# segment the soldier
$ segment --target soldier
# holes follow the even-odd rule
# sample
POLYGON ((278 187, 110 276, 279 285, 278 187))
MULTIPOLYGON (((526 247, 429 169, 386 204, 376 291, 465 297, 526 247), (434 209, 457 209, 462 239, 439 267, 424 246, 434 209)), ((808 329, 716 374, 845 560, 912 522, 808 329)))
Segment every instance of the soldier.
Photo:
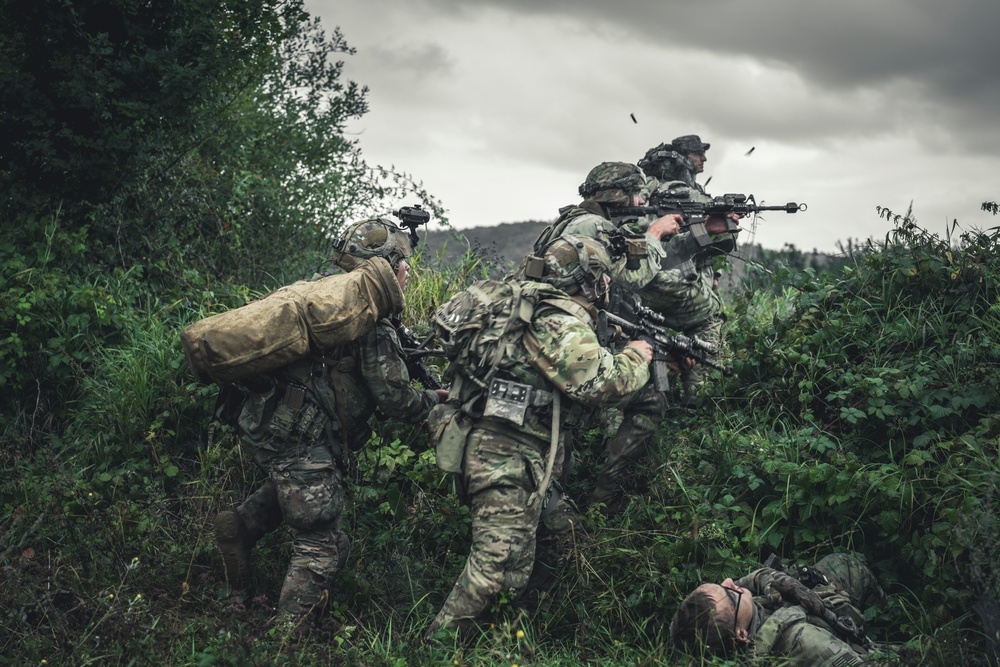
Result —
MULTIPOLYGON (((706 190, 696 182, 697 174, 703 173, 705 164, 707 160, 706 152, 710 148, 710 144, 701 141, 699 135, 683 135, 672 140, 669 150, 675 154, 670 157, 670 164, 669 168, 673 176, 668 180, 677 180, 685 182, 688 186, 704 195, 706 190)), ((665 144, 659 148, 667 148, 665 144)))
MULTIPOLYGON (((666 259, 663 263, 663 270, 640 293, 643 302, 667 318, 667 325, 688 336, 696 336, 716 345, 721 344, 721 330, 724 319, 717 283, 716 259, 736 249, 736 226, 719 217, 709 217, 704 224, 712 243, 698 249, 698 254, 691 255, 690 232, 683 232, 672 238, 664 248, 666 259)), ((703 156, 710 144, 703 143, 696 134, 676 138, 671 145, 662 144, 648 151, 638 164, 657 181, 652 184, 653 195, 669 199, 709 200, 703 188, 694 181, 694 175, 700 171, 693 162, 698 155, 703 156)), ((694 405, 697 392, 702 382, 702 369, 684 368, 682 374, 685 405, 694 405)), ((704 164, 704 158, 696 163, 704 164)))
POLYGON ((884 603, 885 596, 872 573, 857 554, 841 553, 828 556, 811 568, 799 566, 791 573, 765 567, 735 581, 728 577, 720 584, 703 584, 687 596, 674 616, 670 626, 670 637, 675 647, 694 653, 703 648, 716 655, 728 658, 741 649, 750 649, 755 656, 789 657, 796 665, 819 667, 868 664, 867 659, 874 649, 873 644, 863 633, 864 608, 884 603))
MULTIPOLYGON (((675 268, 664 268, 674 247, 674 235, 666 235, 648 244, 649 255, 656 258, 656 263, 637 279, 620 281, 620 299, 635 293, 643 303, 665 317, 666 325, 688 336, 695 336, 717 345, 721 339, 721 302, 702 272, 696 269, 691 258, 675 268)), ((607 439, 605 445, 606 460, 590 498, 590 504, 603 504, 605 513, 612 514, 622 510, 625 498, 624 485, 630 468, 644 455, 666 411, 667 398, 650 384, 623 406, 622 422, 616 433, 607 439)), ((671 175, 690 173, 692 184, 695 171, 690 159, 673 148, 662 145, 647 152, 639 166, 654 177, 649 182, 654 189, 659 186, 659 180, 671 175)), ((682 362, 679 367, 683 384, 683 402, 692 406, 701 380, 701 369, 682 362)), ((676 139, 685 150, 708 147, 692 135, 676 139)), ((710 232, 726 231, 724 219, 712 217, 705 223, 710 232)), ((625 227, 641 230, 649 223, 641 220, 634 223, 626 223, 625 227)), ((668 215, 657 219, 650 227, 666 219, 681 222, 681 215, 668 215)), ((686 183, 673 180, 666 183, 692 190, 686 183)))
MULTIPOLYGON (((617 225, 611 221, 609 209, 615 207, 644 205, 647 192, 647 178, 637 165, 620 162, 604 162, 593 168, 579 187, 579 194, 585 199, 579 204, 562 207, 558 219, 541 233, 534 246, 534 252, 539 254, 548 242, 565 234, 598 238, 607 245, 609 236, 619 233, 617 225)), ((672 214, 653 220, 640 235, 639 253, 637 268, 627 268, 625 256, 614 264, 611 276, 616 286, 628 291, 638 290, 652 280, 659 268, 664 254, 660 243, 679 231, 681 216, 672 214)))
MULTIPOLYGON (((596 307, 607 299, 611 260, 607 249, 594 238, 568 235, 553 241, 538 257, 530 258, 524 268, 528 280, 501 282, 483 281, 456 295, 438 311, 439 338, 446 345, 450 335, 472 330, 471 338, 462 342, 448 369, 454 376, 448 405, 437 408, 429 421, 434 429, 437 413, 458 405, 468 425, 453 454, 472 512, 472 548, 465 568, 424 637, 433 637, 441 628, 468 631, 497 594, 506 589, 522 594, 539 573, 533 571, 539 522, 568 535, 575 513, 569 501, 550 483, 561 475, 569 433, 591 408, 611 405, 648 382, 652 348, 645 342, 631 341, 617 354, 601 346, 596 337, 596 307), (461 305, 478 299, 484 305, 462 314, 461 305), (476 319, 484 313, 496 318, 493 322, 476 319), (442 321, 452 325, 442 334, 442 321)), ((558 553, 545 562, 550 567, 558 566, 558 553)), ((440 436, 437 447, 440 466, 444 455, 440 436)))
MULTIPOLYGON (((343 457, 346 448, 354 450, 366 445, 371 432, 366 422, 376 409, 407 422, 421 422, 448 392, 413 389, 394 327, 384 318, 357 340, 340 348, 321 350, 319 355, 294 362, 267 376, 256 376, 238 385, 244 398, 239 409, 237 432, 243 445, 269 479, 237 508, 220 512, 215 516, 215 539, 222 556, 228 581, 237 590, 246 587, 252 575, 250 549, 266 534, 286 522, 293 533, 291 560, 278 601, 279 619, 295 626, 324 607, 332 581, 347 561, 350 543, 340 524, 344 497, 343 457)), ((369 259, 377 257, 387 298, 401 311, 412 249, 409 236, 388 219, 380 218, 352 224, 335 243, 334 262, 343 270, 350 272, 369 259)))

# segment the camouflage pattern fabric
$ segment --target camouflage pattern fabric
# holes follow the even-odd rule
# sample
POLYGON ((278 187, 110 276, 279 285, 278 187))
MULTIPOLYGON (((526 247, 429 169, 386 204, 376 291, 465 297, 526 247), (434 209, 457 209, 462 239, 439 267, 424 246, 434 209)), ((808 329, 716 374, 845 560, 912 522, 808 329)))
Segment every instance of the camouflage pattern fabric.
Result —
MULTIPOLYGON (((609 233, 616 231, 616 227, 608 218, 604 217, 603 210, 599 205, 591 202, 585 202, 579 206, 562 208, 560 217, 555 224, 556 228, 553 239, 567 234, 600 239, 609 233)), ((629 292, 639 290, 653 280, 659 270, 665 253, 659 239, 647 233, 646 238, 648 256, 641 261, 641 266, 635 270, 626 269, 625 258, 620 259, 612 269, 611 277, 613 282, 629 292)))
POLYGON ((278 376, 279 384, 264 392, 249 392, 239 417, 238 431, 241 442, 268 477, 268 481, 236 510, 247 529, 250 546, 283 522, 291 526, 293 542, 291 560, 279 600, 279 611, 301 616, 323 605, 329 585, 348 559, 349 541, 340 524, 344 501, 341 459, 344 445, 365 444, 370 432, 363 426, 377 407, 396 418, 411 422, 421 421, 438 401, 434 392, 412 389, 395 332, 388 320, 381 320, 374 328, 349 346, 327 353, 335 357, 323 365, 306 359, 290 365, 278 376), (297 382, 309 387, 302 401, 286 400, 286 382, 297 382))
POLYGON ((847 593, 861 610, 871 606, 880 606, 885 603, 886 597, 873 572, 869 569, 860 555, 852 552, 842 552, 828 555, 813 566, 829 578, 830 582, 839 590, 847 593))
POLYGON ((657 391, 652 383, 648 383, 645 387, 632 397, 623 408, 622 422, 615 434, 605 440, 605 463, 599 475, 596 486, 590 498, 590 504, 603 503, 608 513, 615 513, 622 509, 627 489, 629 473, 646 453, 666 409, 667 401, 663 393, 657 391))
MULTIPOLYGON (((760 656, 789 657, 797 664, 821 667, 868 664, 870 649, 841 636, 821 618, 810 613, 800 603, 786 599, 793 596, 786 592, 782 601, 774 591, 787 586, 780 580, 794 578, 794 572, 785 573, 763 567, 736 582, 753 593, 755 610, 754 654, 760 656)), ((824 606, 840 616, 848 616, 860 624, 864 619, 863 609, 868 606, 883 604, 885 596, 874 575, 857 553, 839 553, 828 556, 816 564, 815 568, 828 576, 830 583, 812 587, 812 592, 819 596, 824 606)))
MULTIPOLYGON (((704 259, 692 258, 676 268, 662 270, 638 293, 644 304, 653 309, 665 317, 667 326, 688 336, 695 336, 721 347, 721 330, 724 319, 721 299, 714 285, 714 256, 704 259)), ((687 396, 693 396, 702 381, 704 368, 682 368, 682 378, 687 396)), ((656 190, 674 196, 681 194, 695 200, 704 198, 684 185, 668 182, 659 185, 656 190)), ((679 246, 683 233, 664 244, 665 253, 669 253, 672 246, 679 246)))
POLYGON ((702 153, 706 151, 710 148, 710 144, 702 141, 699 135, 685 135, 674 138, 671 143, 674 150, 687 154, 696 153, 702 153))
MULTIPOLYGON (((465 632, 501 591, 509 591, 523 595, 527 592, 536 557, 536 532, 541 533, 550 546, 549 551, 537 555, 548 571, 546 579, 549 584, 568 549, 557 549, 570 537, 576 510, 562 497, 556 514, 565 522, 556 532, 539 525, 543 505, 541 497, 536 492, 536 484, 544 475, 547 445, 536 438, 528 437, 500 424, 481 419, 481 428, 473 428, 466 445, 463 477, 472 515, 472 549, 463 571, 428 630, 431 635, 441 628, 456 628, 465 632)), ((554 469, 554 476, 562 472, 564 446, 561 442, 554 469)))
MULTIPOLYGON (((463 479, 472 510, 472 545, 466 567, 426 632, 429 637, 442 628, 467 629, 500 591, 511 590, 523 594, 528 587, 536 557, 536 540, 544 501, 537 487, 543 476, 549 445, 551 416, 538 409, 521 425, 490 418, 478 418, 467 440, 463 461, 463 479)), ((647 383, 649 376, 648 364, 636 350, 628 348, 616 354, 598 344, 591 317, 583 318, 558 309, 537 309, 511 364, 503 370, 524 384, 560 391, 569 404, 562 412, 573 414, 573 407, 584 406, 593 408, 612 405, 647 383)), ((550 581, 566 553, 576 513, 569 501, 561 496, 555 509, 547 518, 541 531, 548 552, 539 555, 543 566, 550 570, 536 578, 550 581)), ((553 480, 562 474, 566 444, 573 435, 564 419, 553 469, 553 480)))

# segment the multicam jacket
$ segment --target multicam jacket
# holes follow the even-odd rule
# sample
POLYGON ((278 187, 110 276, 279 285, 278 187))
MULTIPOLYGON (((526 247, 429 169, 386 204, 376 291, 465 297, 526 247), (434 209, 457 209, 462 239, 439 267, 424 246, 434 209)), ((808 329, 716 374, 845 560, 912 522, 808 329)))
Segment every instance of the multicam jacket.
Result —
MULTIPOLYGON (((606 217, 600 204, 586 199, 582 204, 560 208, 560 216, 554 224, 552 239, 568 234, 600 238, 608 233, 617 231, 614 224, 606 217)), ((646 239, 647 257, 641 261, 640 269, 633 270, 626 269, 624 258, 617 262, 612 271, 612 281, 629 292, 633 292, 647 285, 655 276, 659 269, 665 253, 659 239, 648 233, 646 239)))
MULTIPOLYGON (((525 331, 509 362, 504 364, 504 374, 518 382, 546 391, 558 390, 573 403, 563 407, 564 421, 575 421, 573 416, 580 417, 591 408, 615 405, 628 395, 644 386, 649 377, 648 363, 637 350, 628 346, 616 353, 600 345, 595 331, 596 319, 592 310, 580 305, 566 294, 565 301, 576 306, 573 313, 543 304, 535 310, 530 324, 525 331)), ((550 436, 551 419, 549 414, 541 411, 530 414, 523 425, 515 428, 524 433, 547 441, 550 436)))

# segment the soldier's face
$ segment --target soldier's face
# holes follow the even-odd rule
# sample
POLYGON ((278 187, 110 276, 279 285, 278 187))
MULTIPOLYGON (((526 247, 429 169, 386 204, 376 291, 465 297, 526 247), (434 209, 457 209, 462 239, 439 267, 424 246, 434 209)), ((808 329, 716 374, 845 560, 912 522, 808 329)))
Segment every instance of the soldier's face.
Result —
POLYGON ((408 274, 411 267, 405 259, 400 260, 396 274, 396 279, 399 284, 401 289, 405 289, 408 278, 408 274))
POLYGON ((704 166, 707 159, 706 155, 703 151, 699 153, 692 153, 688 155, 689 159, 691 160, 695 167, 697 173, 702 173, 704 170, 704 166))
POLYGON ((712 584, 705 585, 706 591, 712 598, 718 613, 734 614, 734 623, 737 639, 745 642, 749 637, 749 630, 753 616, 752 595, 750 591, 736 584, 731 578, 727 578, 720 585, 712 584))

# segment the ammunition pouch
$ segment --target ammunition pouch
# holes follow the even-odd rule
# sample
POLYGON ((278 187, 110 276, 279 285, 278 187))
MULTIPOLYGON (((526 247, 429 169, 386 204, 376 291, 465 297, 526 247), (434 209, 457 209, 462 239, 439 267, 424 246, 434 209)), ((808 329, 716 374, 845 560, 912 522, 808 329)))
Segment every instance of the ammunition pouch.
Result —
POLYGON ((648 250, 646 240, 643 235, 639 237, 625 237, 625 244, 626 248, 625 253, 627 270, 636 270, 642 267, 642 261, 648 257, 648 250))
POLYGON ((532 409, 543 408, 552 404, 553 396, 551 392, 543 390, 511 380, 494 377, 487 391, 483 416, 509 422, 519 426, 523 426, 532 409))
POLYGON ((461 407, 451 403, 441 403, 431 409, 427 419, 432 438, 435 443, 436 462, 439 468, 446 472, 461 473, 464 456, 466 441, 472 429, 473 423, 472 419, 462 411, 461 407))

